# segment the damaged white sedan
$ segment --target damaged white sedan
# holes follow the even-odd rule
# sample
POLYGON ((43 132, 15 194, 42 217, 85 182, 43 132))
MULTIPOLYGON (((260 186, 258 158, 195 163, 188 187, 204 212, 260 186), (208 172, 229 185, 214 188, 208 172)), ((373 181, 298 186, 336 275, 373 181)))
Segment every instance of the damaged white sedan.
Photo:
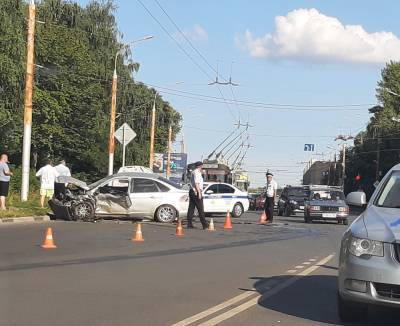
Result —
POLYGON ((50 200, 49 204, 54 214, 55 218, 70 220, 93 221, 104 217, 148 219, 164 223, 174 222, 178 217, 183 217, 187 215, 188 199, 188 191, 180 189, 178 185, 156 174, 127 172, 116 174, 109 176, 89 185, 76 179, 69 177, 59 177, 58 182, 64 182, 68 184, 66 192, 50 200))

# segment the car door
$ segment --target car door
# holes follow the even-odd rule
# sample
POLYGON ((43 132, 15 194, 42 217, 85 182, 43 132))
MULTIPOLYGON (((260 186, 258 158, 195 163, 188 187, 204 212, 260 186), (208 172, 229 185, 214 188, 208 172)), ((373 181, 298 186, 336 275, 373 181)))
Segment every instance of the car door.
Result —
POLYGON ((204 191, 204 201, 203 199, 204 207, 204 211, 207 212, 217 212, 220 210, 218 210, 221 205, 220 201, 221 197, 218 193, 218 184, 210 184, 204 191))
POLYGON ((132 178, 131 187, 130 198, 133 204, 132 208, 129 212, 131 216, 138 217, 153 217, 156 209, 161 205, 163 193, 157 185, 157 183, 155 180, 148 178, 132 178))
POLYGON ((96 202, 96 213, 103 215, 126 215, 131 208, 132 204, 129 194, 129 189, 130 179, 126 177, 116 177, 99 186, 95 192, 96 202))
POLYGON ((231 186, 226 184, 218 184, 218 188, 219 202, 218 212, 226 212, 227 210, 231 210, 237 199, 236 198, 235 193, 236 189, 231 186))

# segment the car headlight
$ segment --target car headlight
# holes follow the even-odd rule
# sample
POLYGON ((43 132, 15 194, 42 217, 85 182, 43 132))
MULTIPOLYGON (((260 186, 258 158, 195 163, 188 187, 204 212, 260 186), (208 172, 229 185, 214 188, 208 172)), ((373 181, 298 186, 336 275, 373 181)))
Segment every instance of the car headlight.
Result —
POLYGON ((357 257, 359 257, 365 255, 376 256, 383 257, 384 255, 383 242, 373 240, 357 238, 355 237, 351 237, 349 245, 349 249, 350 253, 357 257))
POLYGON ((290 203, 292 204, 296 204, 298 203, 294 200, 290 200, 290 203))
POLYGON ((320 211, 321 207, 319 206, 310 206, 310 210, 315 211, 320 211))

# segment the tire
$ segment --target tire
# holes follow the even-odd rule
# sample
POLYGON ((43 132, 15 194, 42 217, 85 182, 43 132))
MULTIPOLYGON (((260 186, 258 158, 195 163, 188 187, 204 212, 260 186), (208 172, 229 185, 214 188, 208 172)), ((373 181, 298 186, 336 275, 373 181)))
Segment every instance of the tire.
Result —
POLYGON ((287 204, 284 209, 284 216, 286 217, 290 217, 291 215, 290 209, 287 204))
POLYGON ((75 221, 79 221, 92 222, 95 220, 95 208, 93 204, 91 202, 87 201, 83 201, 78 203, 72 207, 72 214, 75 221))
POLYGON ((232 216, 235 218, 238 218, 244 213, 244 209, 241 203, 236 203, 233 208, 232 212, 232 216))
POLYGON ((337 293, 338 309, 339 318, 344 322, 354 322, 362 320, 368 313, 368 306, 365 304, 347 301, 342 298, 339 293, 337 293))
POLYGON ((348 219, 345 219, 342 221, 343 225, 348 225, 349 223, 348 219))
POLYGON ((283 211, 281 210, 279 206, 278 205, 277 214, 278 216, 282 216, 283 215, 283 211))
POLYGON ((155 214, 155 218, 157 222, 164 223, 171 223, 175 221, 177 217, 177 212, 175 208, 173 206, 169 205, 161 205, 157 210, 155 214))

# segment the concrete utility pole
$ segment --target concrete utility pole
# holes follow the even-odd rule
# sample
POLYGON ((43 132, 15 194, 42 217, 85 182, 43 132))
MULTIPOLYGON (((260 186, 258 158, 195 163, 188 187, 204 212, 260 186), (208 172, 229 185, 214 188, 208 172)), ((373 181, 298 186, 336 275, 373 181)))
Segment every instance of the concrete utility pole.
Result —
POLYGON ((343 143, 343 187, 344 187, 346 175, 346 143, 343 143))
POLYGON ((114 158, 115 144, 114 133, 115 135, 115 129, 116 107, 116 102, 117 84, 117 80, 116 63, 118 52, 117 53, 115 57, 115 64, 112 83, 112 92, 111 105, 110 122, 109 143, 109 160, 108 175, 112 175, 113 173, 114 158))
POLYGON ((169 178, 171 173, 171 169, 170 164, 171 166, 171 160, 172 142, 172 127, 170 124, 169 129, 168 146, 167 163, 166 174, 167 178, 169 178))
MULTIPOLYGON (((118 55, 120 55, 122 48, 116 52, 114 60, 114 68, 112 84, 112 93, 111 104, 110 121, 109 144, 109 160, 108 175, 112 175, 113 173, 114 160, 115 142, 114 136, 115 132, 116 107, 117 85, 117 63, 118 55)), ((153 36, 147 36, 140 39, 129 42, 126 46, 130 45, 134 43, 146 40, 153 38, 153 36)))
POLYGON ((185 153, 185 147, 184 134, 182 133, 181 148, 181 153, 185 153))
POLYGON ((153 169, 154 161, 154 145, 155 129, 155 125, 156 109, 155 105, 156 97, 157 94, 155 94, 154 99, 152 113, 151 129, 150 138, 150 150, 149 165, 150 169, 153 169))
POLYGON ((377 138, 377 150, 376 167, 376 175, 375 180, 378 181, 379 181, 380 175, 380 145, 381 141, 380 136, 380 131, 379 126, 376 126, 375 129, 376 134, 377 138))
POLYGON ((36 8, 33 0, 30 0, 28 11, 28 24, 27 47, 27 56, 26 77, 25 90, 24 113, 24 129, 23 142, 22 165, 22 174, 21 197, 21 201, 28 201, 29 185, 30 159, 31 145, 32 119, 32 109, 33 87, 34 63, 34 44, 35 22, 35 18, 36 8))

